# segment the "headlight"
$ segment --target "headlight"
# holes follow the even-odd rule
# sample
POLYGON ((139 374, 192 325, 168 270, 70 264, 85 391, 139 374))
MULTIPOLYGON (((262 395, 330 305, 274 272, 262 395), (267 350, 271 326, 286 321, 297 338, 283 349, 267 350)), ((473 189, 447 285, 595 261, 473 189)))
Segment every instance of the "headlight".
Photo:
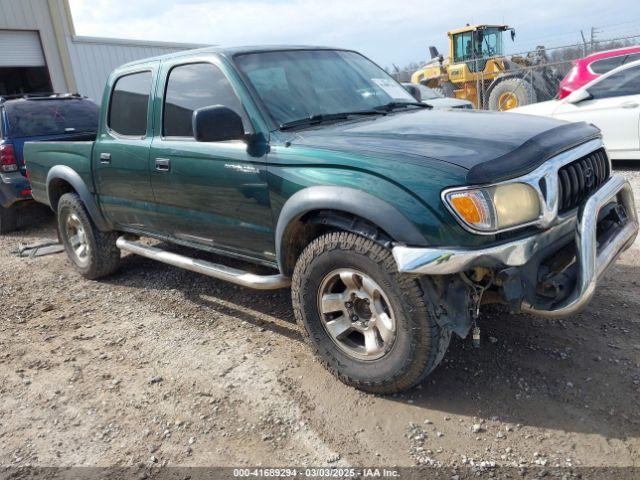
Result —
POLYGON ((445 193, 445 200, 452 211, 463 223, 472 229, 482 232, 491 233, 525 224, 536 220, 540 215, 540 202, 537 192, 530 185, 523 183, 512 183, 490 187, 474 189, 454 190, 445 193))

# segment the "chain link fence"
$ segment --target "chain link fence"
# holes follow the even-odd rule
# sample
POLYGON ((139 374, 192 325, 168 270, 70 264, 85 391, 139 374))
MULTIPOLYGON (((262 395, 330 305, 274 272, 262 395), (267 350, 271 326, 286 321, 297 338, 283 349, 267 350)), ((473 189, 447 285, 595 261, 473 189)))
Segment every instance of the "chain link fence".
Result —
MULTIPOLYGON (((473 101, 475 108, 481 109, 500 110, 511 108, 515 105, 519 106, 553 99, 558 95, 560 82, 571 69, 575 61, 588 55, 601 51, 638 45, 640 46, 640 35, 618 38, 547 48, 541 46, 534 50, 497 57, 504 60, 506 70, 499 74, 483 72, 484 66, 490 58, 479 58, 466 62, 471 71, 479 71, 474 82, 463 84, 451 84, 444 91, 458 90, 457 96, 473 101)), ((409 82, 415 70, 397 69, 391 73, 399 82, 409 82)), ((448 78, 444 74, 440 80, 447 82, 448 78)))

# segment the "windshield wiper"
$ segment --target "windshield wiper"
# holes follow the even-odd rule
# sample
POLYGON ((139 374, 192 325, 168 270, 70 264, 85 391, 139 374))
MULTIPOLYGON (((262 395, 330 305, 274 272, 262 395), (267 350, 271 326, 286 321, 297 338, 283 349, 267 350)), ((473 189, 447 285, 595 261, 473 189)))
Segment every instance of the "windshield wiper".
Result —
POLYGON ((400 102, 394 101, 386 104, 375 107, 376 110, 380 110, 390 112, 396 109, 401 108, 405 108, 409 106, 413 106, 423 108, 430 109, 434 108, 430 105, 425 103, 419 102, 400 102))
POLYGON ((300 126, 305 126, 323 123, 323 122, 339 120, 347 120, 350 116, 363 115, 386 115, 386 112, 375 109, 367 110, 326 114, 315 114, 310 116, 280 124, 279 129, 284 130, 300 126))

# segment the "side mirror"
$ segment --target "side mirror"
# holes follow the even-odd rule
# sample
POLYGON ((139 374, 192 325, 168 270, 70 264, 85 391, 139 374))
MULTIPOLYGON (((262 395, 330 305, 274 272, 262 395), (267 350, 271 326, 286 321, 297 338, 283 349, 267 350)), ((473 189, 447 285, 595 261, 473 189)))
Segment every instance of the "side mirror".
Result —
POLYGON ((565 98, 565 103, 575 104, 579 103, 583 101, 591 99, 592 95, 590 93, 587 89, 581 89, 573 92, 565 98))
POLYGON ((511 29, 510 30, 510 34, 512 42, 515 41, 516 33, 515 29, 513 28, 511 29))
POLYGON ((242 139, 245 135, 244 127, 240 115, 230 108, 220 105, 215 105, 198 109, 193 112, 192 123, 194 138, 199 142, 218 142, 222 141, 242 139))

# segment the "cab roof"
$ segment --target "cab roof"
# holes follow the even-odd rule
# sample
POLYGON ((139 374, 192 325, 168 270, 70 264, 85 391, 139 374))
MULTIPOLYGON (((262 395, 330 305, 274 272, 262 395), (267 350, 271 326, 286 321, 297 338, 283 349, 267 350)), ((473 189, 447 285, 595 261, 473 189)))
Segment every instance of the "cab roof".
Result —
POLYGON ((267 46, 245 46, 223 47, 206 47, 197 49, 181 51, 131 62, 118 67, 118 70, 138 65, 143 65, 150 62, 157 61, 167 60, 210 53, 230 57, 240 54, 251 53, 257 53, 274 51, 293 50, 348 50, 342 48, 302 45, 271 45, 267 46))
POLYGON ((477 24, 475 25, 470 25, 456 29, 451 30, 447 32, 448 35, 452 35, 469 31, 473 31, 486 28, 498 28, 504 30, 508 28, 508 25, 486 24, 477 24))

